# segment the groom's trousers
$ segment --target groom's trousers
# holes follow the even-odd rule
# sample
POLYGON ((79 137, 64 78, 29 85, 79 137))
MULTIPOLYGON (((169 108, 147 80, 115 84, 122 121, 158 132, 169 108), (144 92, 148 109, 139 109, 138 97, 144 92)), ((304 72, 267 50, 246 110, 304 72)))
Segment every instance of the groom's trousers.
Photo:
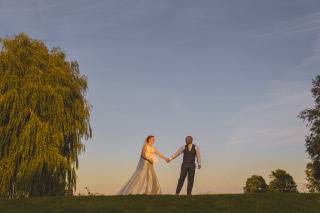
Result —
POLYGON ((187 193, 189 195, 191 195, 192 190, 194 181, 195 169, 195 165, 189 166, 187 166, 183 164, 182 163, 180 175, 177 186, 176 190, 176 194, 179 194, 183 186, 186 177, 188 174, 188 178, 187 193))

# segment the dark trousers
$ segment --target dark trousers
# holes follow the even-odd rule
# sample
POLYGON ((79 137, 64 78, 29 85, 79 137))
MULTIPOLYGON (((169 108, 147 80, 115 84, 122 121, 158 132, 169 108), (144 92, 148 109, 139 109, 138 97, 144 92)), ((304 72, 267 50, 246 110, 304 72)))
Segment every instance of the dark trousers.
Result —
POLYGON ((176 194, 179 194, 183 186, 186 177, 188 174, 188 178, 187 193, 189 195, 191 195, 192 190, 194 181, 195 170, 195 166, 188 166, 182 165, 181 167, 180 178, 179 178, 176 190, 176 194))

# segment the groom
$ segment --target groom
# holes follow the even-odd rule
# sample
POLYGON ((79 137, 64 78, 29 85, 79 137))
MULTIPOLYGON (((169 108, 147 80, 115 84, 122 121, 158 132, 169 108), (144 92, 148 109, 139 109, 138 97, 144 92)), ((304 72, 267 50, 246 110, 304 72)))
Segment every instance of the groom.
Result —
POLYGON ((198 167, 199 170, 201 167, 201 162, 200 151, 199 147, 193 144, 193 140, 192 136, 187 136, 185 140, 186 141, 186 145, 179 148, 175 154, 173 154, 171 158, 169 158, 168 162, 169 162, 177 157, 181 154, 183 153, 183 162, 181 166, 180 178, 179 178, 176 190, 176 194, 177 196, 180 192, 184 183, 186 177, 188 174, 188 178, 187 193, 189 195, 191 195, 192 190, 194 181, 194 177, 196 164, 195 163, 195 159, 197 159, 198 167))

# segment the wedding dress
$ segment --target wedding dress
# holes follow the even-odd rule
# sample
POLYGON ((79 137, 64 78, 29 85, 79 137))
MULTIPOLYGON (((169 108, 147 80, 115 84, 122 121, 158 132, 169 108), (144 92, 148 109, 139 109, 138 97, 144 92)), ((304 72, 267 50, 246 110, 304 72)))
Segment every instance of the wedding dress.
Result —
POLYGON ((137 167, 136 170, 132 176, 123 188, 119 191, 118 195, 148 194, 151 195, 161 194, 161 189, 154 168, 154 164, 158 161, 156 157, 155 156, 155 148, 152 146, 147 144, 147 147, 146 152, 144 157, 141 156, 137 167), (151 159, 154 163, 152 164, 147 160, 143 158, 151 159))

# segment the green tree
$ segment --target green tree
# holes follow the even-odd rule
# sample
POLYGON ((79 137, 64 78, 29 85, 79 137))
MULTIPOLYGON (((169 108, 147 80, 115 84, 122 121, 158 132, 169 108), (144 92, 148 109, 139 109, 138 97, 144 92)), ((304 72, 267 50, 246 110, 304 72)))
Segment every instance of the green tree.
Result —
POLYGON ((320 74, 311 81, 313 86, 311 90, 312 95, 314 99, 314 108, 308 108, 302 111, 298 116, 302 120, 307 123, 307 127, 309 127, 310 133, 306 135, 305 139, 306 151, 313 162, 308 163, 306 167, 306 173, 307 187, 310 192, 320 192, 320 168, 319 164, 320 158, 320 74))
POLYGON ((315 100, 315 106, 312 108, 308 108, 301 112, 298 116, 301 119, 307 123, 307 127, 310 127, 310 133, 306 136, 305 140, 306 144, 306 150, 312 160, 320 160, 320 75, 319 75, 314 79, 312 81, 313 87, 311 90, 313 97, 315 100))
POLYGON ((64 53, 58 48, 48 49, 42 41, 31 39, 24 33, 1 39, 0 62, 0 196, 5 197, 32 196, 53 195, 72 194, 76 187, 76 170, 78 166, 78 156, 84 149, 83 139, 89 139, 91 135, 91 129, 89 121, 91 107, 84 98, 87 88, 87 78, 80 74, 78 63, 74 61, 67 62, 64 53))
POLYGON ((306 186, 309 192, 313 193, 318 192, 320 192, 320 161, 316 161, 310 162, 307 164, 305 172, 306 176, 306 180, 307 182, 306 186))
POLYGON ((244 188, 244 192, 247 193, 251 193, 266 192, 267 190, 268 185, 266 183, 263 177, 261 176, 256 175, 252 175, 251 177, 246 180, 246 184, 244 188))
POLYGON ((294 180, 293 181, 293 177, 284 170, 280 169, 276 169, 278 170, 272 171, 270 176, 271 180, 269 184, 269 191, 274 192, 297 192, 297 186, 294 180))

